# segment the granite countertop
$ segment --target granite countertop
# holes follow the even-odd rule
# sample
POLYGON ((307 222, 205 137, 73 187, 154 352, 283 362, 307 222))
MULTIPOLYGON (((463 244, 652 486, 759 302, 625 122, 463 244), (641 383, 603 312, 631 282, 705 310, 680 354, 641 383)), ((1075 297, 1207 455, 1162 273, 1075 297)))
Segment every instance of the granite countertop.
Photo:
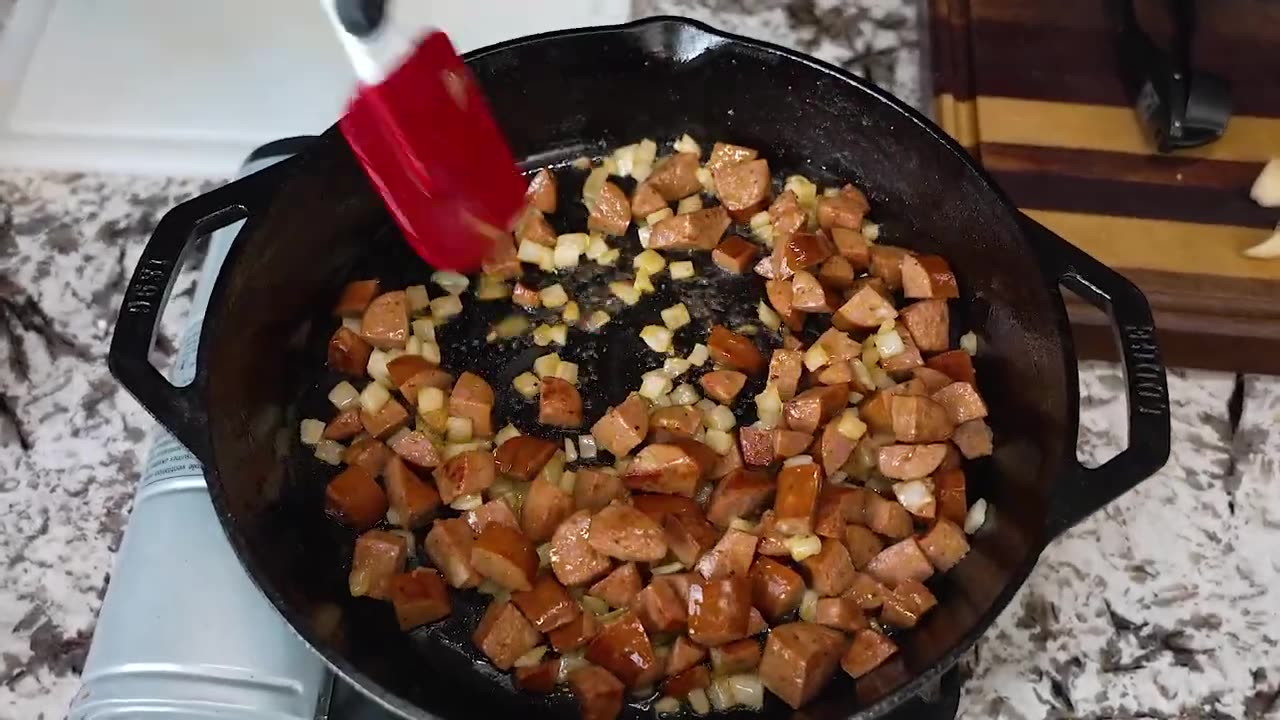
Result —
MULTIPOLYGON (((1259 718, 1280 716, 1280 467, 1280 378, 1175 370, 1170 377, 1173 417, 1173 459, 1159 473, 1052 544, 1011 605, 961 665, 967 679, 960 712, 963 718, 1259 718)), ((165 209, 212 186, 208 181, 34 172, 0 168, 0 553, 0 718, 61 718, 75 689, 153 423, 107 373, 104 356, 123 288, 150 231, 165 209)), ((636 12, 683 14, 819 55, 872 78, 918 106, 925 97, 919 83, 921 21, 912 0, 638 0, 636 12)), ((1116 366, 1088 362, 1081 367, 1081 457, 1092 465, 1125 445, 1124 387, 1116 366)), ((166 327, 173 333, 191 288, 177 287, 166 327)), ((0 28, 11 2, 0 0, 0 28)))

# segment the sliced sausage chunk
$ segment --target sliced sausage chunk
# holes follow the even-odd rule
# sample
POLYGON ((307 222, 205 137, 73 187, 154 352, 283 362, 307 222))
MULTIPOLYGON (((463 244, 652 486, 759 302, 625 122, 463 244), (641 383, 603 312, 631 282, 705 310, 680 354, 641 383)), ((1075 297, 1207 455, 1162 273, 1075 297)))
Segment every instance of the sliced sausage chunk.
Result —
POLYGON ((394 533, 380 530, 369 530, 356 539, 349 579, 349 591, 353 597, 365 596, 377 599, 384 599, 388 597, 390 582, 397 573, 403 572, 408 547, 405 538, 394 533))
POLYGON ((599 468, 583 467, 577 471, 574 487, 574 509, 595 512, 605 507, 613 500, 621 496, 623 492, 622 480, 612 471, 599 468))
POLYGON ((823 314, 833 312, 840 304, 840 299, 825 289, 816 276, 804 270, 797 270, 792 280, 792 308, 808 313, 816 313, 823 314))
POLYGON ((868 622, 857 601, 846 597, 825 597, 817 600, 815 607, 814 621, 818 624, 851 633, 868 626, 868 622))
POLYGON ((937 370, 925 366, 912 369, 912 378, 924 384, 925 394, 930 394, 952 383, 952 379, 945 374, 937 370))
POLYGON ((668 207, 667 201, 647 182, 640 182, 636 187, 630 201, 632 216, 637 221, 644 220, 648 215, 668 207))
POLYGON ((910 333, 904 328, 899 328, 898 333, 904 347, 902 351, 892 356, 880 360, 881 367, 893 377, 900 378, 914 369, 923 366, 923 358, 910 333))
POLYGON ((902 505, 895 501, 885 498, 874 492, 869 492, 865 495, 864 516, 864 521, 869 528, 882 535, 895 539, 905 538, 912 533, 912 522, 910 514, 902 505))
POLYGON ((895 292, 902 288, 902 266, 904 258, 912 254, 903 248, 887 245, 877 244, 870 247, 870 261, 869 270, 872 275, 881 280, 884 286, 888 291, 895 292))
POLYGON ((889 592, 879 581, 865 573, 858 573, 849 591, 843 596, 855 600, 863 610, 871 610, 881 607, 889 592))
POLYGON ((915 627, 921 617, 937 604, 936 597, 921 583, 914 580, 907 580, 896 586, 891 594, 885 598, 881 614, 881 620, 890 626, 903 629, 915 627))
POLYGON ((374 347, 384 350, 405 348, 409 335, 409 320, 407 299, 403 290, 384 293, 373 300, 364 311, 361 323, 361 332, 365 340, 374 347))
POLYGON ((599 628, 599 624, 594 614, 590 612, 580 612, 572 621, 548 633, 548 638, 552 646, 557 652, 566 653, 571 652, 585 646, 595 635, 599 628))
POLYGON ((933 477, 935 487, 936 513, 938 518, 948 520, 958 526, 963 526, 966 518, 968 508, 965 476, 962 470, 954 469, 937 472, 933 477))
POLYGON ((580 510, 569 517, 556 528, 551 541, 550 560, 552 569, 557 579, 566 586, 580 585, 592 582, 605 575, 610 569, 609 557, 596 551, 588 540, 589 529, 592 523, 589 511, 580 510))
POLYGON ((861 525, 850 524, 845 529, 844 542, 854 569, 861 570, 883 549, 883 543, 877 534, 866 527, 861 525))
POLYGON ((561 666, 561 658, 555 658, 540 662, 534 665, 514 668, 514 678, 516 687, 523 691, 541 694, 549 694, 555 690, 561 666))
POLYGON ((713 669, 716 675, 721 676, 732 675, 752 671, 759 665, 761 655, 761 646, 757 639, 746 638, 711 649, 710 654, 713 669))
POLYGON ((656 409, 650 417, 650 441, 660 443, 672 437, 692 437, 702 425, 702 415, 696 408, 689 406, 669 406, 656 409))
POLYGON ((465 417, 471 420, 474 436, 488 437, 493 435, 492 418, 492 409, 494 405, 494 392, 490 385, 481 377, 471 372, 464 372, 457 380, 449 397, 449 415, 457 417, 465 417))
POLYGON ((745 470, 738 470, 721 479, 712 494, 707 509, 707 520, 722 528, 727 528, 735 518, 747 518, 754 517, 769 506, 775 491, 775 484, 764 472, 745 470))
POLYGON ((777 491, 773 509, 777 531, 784 535, 798 535, 812 532, 814 514, 822 479, 822 471, 818 465, 810 463, 798 465, 784 466, 777 476, 777 491))
POLYGON ((415 627, 428 624, 448 616, 451 612, 451 603, 446 586, 440 575, 433 569, 419 567, 410 572, 394 576, 389 582, 389 594, 400 628, 407 631, 415 627))
POLYGON ((774 349, 769 366, 768 381, 778 390, 780 398, 785 402, 793 398, 797 391, 802 369, 803 354, 797 350, 774 349))
POLYGON ((743 373, 731 370, 721 370, 707 373, 700 378, 699 382, 707 396, 723 404, 731 404, 744 387, 747 379, 743 373))
POLYGON ((821 596, 827 597, 843 595, 852 584, 856 573, 846 548, 841 541, 830 538, 823 538, 821 552, 803 560, 801 564, 809 578, 809 587, 821 596))
POLYGON ((345 469, 331 480, 326 487, 326 513, 343 524, 359 532, 369 529, 379 522, 387 512, 388 506, 387 496, 371 474, 359 466, 351 465, 345 469))
POLYGON ((520 530, 520 524, 510 506, 504 498, 497 498, 484 503, 478 507, 464 513, 463 517, 474 532, 478 533, 486 526, 493 523, 503 524, 513 529, 520 530))
POLYGON ((848 289, 853 286, 856 271, 850 261, 841 255, 837 255, 830 258, 819 267, 818 278, 822 285, 836 291, 848 289))
POLYGON ((380 289, 380 282, 376 279, 349 282, 344 288, 334 308, 333 314, 339 317, 360 317, 368 306, 379 293, 380 289))
POLYGON ((706 521, 691 515, 668 514, 663 521, 664 534, 670 551, 685 567, 693 567, 704 554, 713 547, 719 538, 719 532, 706 521))
POLYGON ((701 191, 701 183, 697 177, 699 158, 695 153, 678 152, 657 162, 654 166, 650 175, 646 178, 645 183, 650 186, 668 202, 673 202, 701 191))
POLYGON ((614 720, 621 712, 625 687, 621 681, 604 668, 592 665, 587 665, 571 671, 568 676, 568 684, 579 704, 581 720, 614 720))
POLYGON ((505 440, 494 453, 497 471, 518 480, 526 482, 533 480, 559 448, 557 444, 544 438, 526 435, 518 435, 505 440))
POLYGON ((792 708, 798 708, 815 697, 832 677, 845 649, 846 641, 842 633, 834 629, 807 622, 795 622, 774 627, 769 634, 759 668, 759 672, 763 685, 792 708))
POLYGON ((360 414, 360 421, 366 432, 371 436, 380 440, 384 440, 401 428, 403 428, 410 418, 408 413, 398 401, 392 399, 385 402, 379 410, 373 413, 362 410, 360 414))
POLYGON ((843 385, 831 385, 811 388, 800 393, 784 404, 784 417, 790 429, 812 435, 821 426, 829 421, 848 404, 848 387, 843 385))
POLYGON ((642 583, 640 575, 634 563, 626 563, 616 568, 604 578, 591 586, 587 594, 603 601, 612 608, 628 607, 642 588, 642 583))
POLYGON ((954 381, 959 382, 966 382, 972 385, 976 383, 976 374, 972 362, 972 357, 964 350, 958 349, 941 353, 930 358, 926 362, 926 366, 944 373, 954 381))
POLYGON ((897 317, 898 313, 891 302, 869 285, 858 289, 836 312, 832 322, 838 329, 845 330, 853 329, 866 330, 876 329, 886 321, 897 317))
POLYGON ((511 601, 495 601, 489 605, 472 636, 473 642, 499 670, 509 670, 517 659, 538 645, 541 636, 511 601))
POLYGON ((668 658, 666 672, 668 676, 677 675, 702 662, 708 654, 706 649, 690 640, 684 635, 680 635, 675 640, 668 658))
POLYGON ((715 142, 705 167, 714 173, 718 170, 754 160, 758 157, 758 151, 748 147, 722 142, 715 142))
POLYGON ((934 569, 914 538, 907 538, 885 549, 869 562, 865 571, 879 581, 893 587, 908 580, 924 581, 933 574, 934 569))
POLYGON ((610 671, 629 687, 636 687, 639 680, 652 670, 657 662, 650 640, 638 618, 630 610, 625 610, 616 619, 602 626, 588 645, 585 655, 587 660, 610 671))
POLYGON ((864 217, 869 210, 869 204, 862 192, 853 186, 846 184, 836 196, 819 198, 817 208, 819 226, 825 229, 838 228, 845 228, 853 230, 860 229, 864 217))
POLYGON ((625 234, 631 220, 631 207, 626 195, 615 183, 605 181, 596 200, 590 205, 588 219, 588 229, 595 231, 600 231, 613 236, 621 236, 625 234))
POLYGON ((426 433, 414 430, 406 433, 398 434, 391 439, 389 447, 394 454, 418 468, 431 469, 437 467, 440 462, 440 454, 434 443, 426 433))
POLYGON ((696 569, 704 578, 714 579, 737 575, 746 576, 751 568, 758 539, 755 535, 731 528, 719 539, 713 549, 707 553, 698 561, 696 569))
POLYGON ((686 600, 681 597, 676 585, 669 580, 670 576, 655 576, 653 581, 634 597, 630 607, 647 631, 656 633, 675 632, 682 630, 686 627, 688 619, 686 604, 686 600))
POLYGON ((751 602, 750 582, 745 575, 734 575, 729 577, 714 580, 698 579, 690 585, 688 600, 689 636, 694 642, 707 647, 715 647, 747 636, 751 602))
POLYGON ((860 488, 827 484, 822 487, 819 495, 814 523, 814 533, 825 538, 843 539, 846 523, 863 521, 864 500, 867 490, 860 488))
POLYGON ((946 260, 936 255, 905 255, 901 262, 901 273, 904 295, 908 298, 958 298, 959 294, 955 276, 946 260))
POLYGON ((533 543, 540 543, 550 539, 559 524, 574 511, 574 501, 572 496, 549 478, 540 476, 531 483, 521 506, 520 528, 533 543))
POLYGON ((953 567, 968 553, 970 546, 962 529, 949 520, 939 519, 935 524, 918 542, 922 551, 936 569, 942 572, 948 571, 953 567))
POLYGON ((540 385, 539 422, 548 425, 564 428, 577 428, 582 426, 582 401, 578 389, 568 382, 560 378, 547 376, 542 379, 540 385))
POLYGON ((756 261, 759 254, 758 246, 736 235, 729 235, 712 252, 712 261, 719 267, 729 273, 738 274, 745 273, 756 261))
POLYGON ((692 456, 683 448, 674 444, 656 443, 646 446, 638 452, 622 478, 624 485, 633 491, 674 494, 693 498, 702 474, 701 469, 692 456))
POLYGON ((477 534, 471 553, 471 564, 477 572, 501 586, 513 591, 530 590, 538 567, 538 556, 529 540, 517 530, 499 523, 490 523, 477 534))
POLYGON ((536 173, 530 182, 525 194, 526 201, 543 213, 555 213, 557 204, 557 182, 554 174, 544 167, 536 173))
POLYGON ((437 487, 444 502, 451 503, 459 497, 481 493, 492 485, 496 478, 493 454, 484 450, 470 450, 454 456, 448 460, 434 472, 437 487))
POLYGON ((765 209, 768 203, 770 188, 770 173, 767 160, 760 158, 720 168, 712 171, 717 195, 734 220, 741 222, 748 220, 752 215, 765 209))
POLYGON ((360 420, 361 410, 354 408, 349 408, 340 412, 329 421, 323 432, 323 438, 341 441, 351 439, 363 431, 363 426, 360 420))
POLYGON ((649 239, 649 248, 657 250, 713 250, 720 242, 731 221, 729 214, 723 206, 718 205, 692 212, 671 216, 653 224, 649 239))
POLYGON ((556 233, 542 212, 532 207, 527 207, 514 224, 513 233, 517 244, 527 242, 548 247, 554 247, 556 243, 556 233))
POLYGON ((598 443, 615 456, 623 457, 643 441, 649 430, 649 402, 637 393, 632 393, 624 402, 612 408, 596 422, 591 431, 598 443))
POLYGON ((857 443, 839 431, 839 422, 829 422, 824 428, 819 438, 817 451, 824 473, 829 477, 839 470, 847 463, 857 443))
POLYGON ((375 476, 381 474, 386 462, 394 453, 382 442, 367 435, 361 435, 354 440, 344 453, 342 460, 349 465, 358 467, 375 476))
POLYGON ((758 557, 752 567, 750 573, 752 604, 768 619, 775 622, 783 616, 799 607, 803 598, 805 587, 802 577, 787 565, 766 557, 758 557))
POLYGON ((704 521, 702 510, 698 503, 691 499, 679 496, 640 493, 631 496, 631 504, 637 510, 643 513, 656 523, 662 523, 670 514, 704 521))
POLYGON ((345 326, 339 326, 329 341, 327 355, 327 366, 335 371, 348 376, 361 377, 365 374, 368 361, 373 349, 371 345, 353 331, 345 326))
POLYGON ((512 600, 522 613, 538 631, 546 633, 566 625, 574 620, 581 611, 578 605, 563 586, 549 574, 540 574, 533 583, 531 589, 513 593, 512 600))
POLYGON ((481 578, 470 562, 475 537, 473 532, 464 519, 458 518, 437 519, 433 524, 425 539, 424 547, 432 562, 452 588, 471 588, 479 584, 481 578))
POLYGON ((870 245, 859 229, 834 227, 830 229, 830 234, 840 256, 846 260, 854 272, 866 269, 870 263, 870 245))
POLYGON ((965 458, 972 459, 991 455, 993 451, 993 436, 990 427, 981 419, 974 419, 957 426, 951 438, 965 458))
POLYGON ((954 423, 959 425, 969 421, 986 417, 988 411, 985 403, 972 384, 965 382, 956 382, 939 390, 932 395, 932 399, 943 406, 954 423))
POLYGON ((863 629, 855 633, 852 642, 841 660, 841 667, 854 679, 862 677, 881 665, 897 652, 897 646, 891 639, 879 632, 869 629, 863 629))
POLYGON ((797 331, 803 330, 806 315, 794 306, 794 290, 793 283, 789 280, 766 280, 766 293, 769 303, 790 330, 797 331))
POLYGON ((949 341, 949 311, 945 300, 927 299, 910 304, 898 312, 901 319, 921 352, 939 352, 947 350, 949 341))
POLYGON ((769 466, 774 460, 774 430, 751 425, 740 428, 739 433, 740 452, 744 463, 750 466, 769 466))
POLYGON ((588 539, 590 547, 599 553, 624 561, 654 562, 662 559, 668 550, 662 528, 653 520, 631 506, 614 502, 591 517, 588 539))
POLYGON ((912 443, 931 443, 942 442, 951 437, 954 426, 945 408, 927 397, 920 396, 898 395, 891 398, 891 413, 893 429, 896 439, 901 442, 912 443))
POLYGON ((481 263, 481 270, 483 274, 499 279, 512 279, 520 276, 522 271, 513 234, 508 232, 500 234, 494 237, 492 247, 488 255, 481 263))
POLYGON ((924 445, 891 445, 880 448, 878 463, 880 472, 888 478, 896 480, 907 480, 927 477, 939 466, 947 452, 947 446, 944 442, 924 445))
POLYGON ((711 683, 711 674, 705 665, 695 665, 678 674, 671 676, 664 682, 662 694, 665 696, 680 699, 686 698, 692 691, 709 687, 711 683))
POLYGON ((713 360, 729 369, 740 370, 750 374, 756 374, 765 370, 765 361, 759 350, 749 338, 732 331, 721 325, 715 325, 711 329, 707 345, 713 360))
POLYGON ((434 486, 421 480, 399 457, 392 457, 385 466, 384 479, 389 506, 387 517, 392 524, 411 529, 424 525, 441 503, 440 496, 434 486))

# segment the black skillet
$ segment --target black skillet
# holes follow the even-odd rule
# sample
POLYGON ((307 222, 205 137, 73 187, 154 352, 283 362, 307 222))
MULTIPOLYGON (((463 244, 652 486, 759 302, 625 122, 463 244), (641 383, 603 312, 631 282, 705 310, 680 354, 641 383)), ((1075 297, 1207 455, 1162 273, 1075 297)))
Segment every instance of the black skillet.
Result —
MULTIPOLYGON (((842 674, 799 714, 770 697, 764 717, 877 718, 934 686, 1007 605, 1049 541, 1162 467, 1170 450, 1167 390, 1147 303, 1134 285, 1019 213, 958 146, 922 116, 880 89, 810 57, 683 20, 658 18, 620 26, 545 34, 476 51, 468 59, 517 155, 531 166, 563 162, 648 136, 668 142, 686 132, 705 142, 721 139, 760 148, 779 175, 802 173, 825 185, 851 181, 866 190, 887 242, 946 256, 960 279, 962 299, 952 305, 957 326, 975 330, 981 339, 976 363, 998 444, 993 458, 970 467, 971 498, 984 497, 995 508, 967 558, 937 584, 940 606, 902 640, 898 658, 855 684, 842 674), (1059 286, 1070 288, 1112 314, 1127 372, 1130 447, 1099 468, 1085 469, 1074 458, 1078 411, 1077 368, 1059 286)), ((385 604, 347 597, 345 575, 352 537, 322 515, 322 487, 333 470, 316 462, 295 440, 299 419, 328 413, 323 394, 336 379, 322 368, 323 344, 334 323, 326 314, 345 280, 376 275, 393 284, 422 281, 429 271, 410 255, 336 130, 330 129, 299 156, 187 202, 170 211, 159 224, 127 289, 109 356, 112 373, 203 462, 219 518, 248 572, 291 625, 346 679, 405 718, 575 717, 572 699, 539 700, 513 692, 504 676, 479 662, 466 639, 482 607, 477 598, 457 603, 451 620, 410 634, 399 632, 385 604), (156 325, 177 267, 196 237, 247 216, 213 292, 202 333, 194 383, 181 388, 171 386, 147 360, 156 325)), ((659 361, 635 340, 635 330, 676 294, 664 284, 656 297, 599 339, 572 338, 569 352, 583 362, 588 420, 636 384, 637 375, 659 361)), ((495 311, 474 305, 441 336, 447 366, 481 372, 499 389, 541 350, 487 345, 482 337, 495 311)), ((701 281, 699 312, 751 315, 751 279, 701 281)), ((529 423, 528 411, 509 400, 498 408, 500 422, 529 423)), ((583 271, 574 281, 580 288, 600 279, 583 271)), ((946 706, 954 713, 955 681, 951 677, 946 706)), ((560 228, 582 226, 579 214, 560 228)))

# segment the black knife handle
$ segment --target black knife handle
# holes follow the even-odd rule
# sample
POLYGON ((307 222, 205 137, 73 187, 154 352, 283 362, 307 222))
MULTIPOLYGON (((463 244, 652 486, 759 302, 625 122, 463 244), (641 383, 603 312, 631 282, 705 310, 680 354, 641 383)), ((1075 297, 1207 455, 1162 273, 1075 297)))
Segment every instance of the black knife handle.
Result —
POLYGON ((338 18, 346 31, 355 37, 364 38, 374 34, 381 25, 385 16, 386 4, 385 0, 334 0, 338 18))

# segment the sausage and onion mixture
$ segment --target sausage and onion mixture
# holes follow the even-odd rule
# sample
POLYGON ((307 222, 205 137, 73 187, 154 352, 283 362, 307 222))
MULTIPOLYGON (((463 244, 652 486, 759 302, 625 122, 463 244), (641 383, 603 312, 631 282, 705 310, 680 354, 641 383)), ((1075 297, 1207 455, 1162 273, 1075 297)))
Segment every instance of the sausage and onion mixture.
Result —
POLYGON ((332 388, 333 418, 303 420, 300 434, 319 459, 342 468, 326 486, 327 511, 357 534, 349 581, 350 594, 389 602, 403 630, 439 621, 451 612, 450 588, 492 596, 472 638, 478 649, 525 691, 547 694, 567 685, 590 720, 614 719, 627 696, 652 699, 657 714, 762 706, 766 689, 795 709, 814 698, 839 669, 858 679, 896 654, 895 632, 911 629, 937 603, 926 581, 958 564, 986 516, 986 502, 967 502, 964 461, 992 453, 992 437, 971 360, 977 340, 969 333, 953 348, 948 302, 959 293, 947 260, 882 243, 865 195, 852 185, 821 190, 803 176, 788 177, 775 195, 769 163, 756 149, 717 142, 708 156, 686 134, 664 158, 649 139, 577 168, 589 219, 583 232, 556 235, 546 217, 557 210, 557 175, 546 168, 532 177, 525 212, 477 278, 437 271, 431 283, 445 291, 431 298, 425 284, 392 290, 373 278, 348 284, 334 312, 341 320, 328 346, 328 366, 352 378, 332 388), (663 284, 681 295, 698 273, 691 258, 710 255, 705 272, 764 276, 754 323, 696 323, 683 301, 661 310, 661 321, 637 331, 652 352, 652 366, 631 394, 597 418, 584 416, 577 365, 551 351, 567 342, 569 326, 595 333, 663 284), (489 342, 532 343, 548 350, 505 387, 495 387, 473 369, 455 376, 444 369, 435 331, 461 312, 463 300, 511 302, 511 315, 492 327, 489 342), (627 275, 590 298, 571 298, 555 274, 592 263, 627 275), (494 407, 498 393, 517 393, 539 410, 532 427, 500 426, 494 407), (619 267, 620 249, 638 242, 629 270, 619 267), (613 178, 632 178, 634 192, 624 192, 613 178))

